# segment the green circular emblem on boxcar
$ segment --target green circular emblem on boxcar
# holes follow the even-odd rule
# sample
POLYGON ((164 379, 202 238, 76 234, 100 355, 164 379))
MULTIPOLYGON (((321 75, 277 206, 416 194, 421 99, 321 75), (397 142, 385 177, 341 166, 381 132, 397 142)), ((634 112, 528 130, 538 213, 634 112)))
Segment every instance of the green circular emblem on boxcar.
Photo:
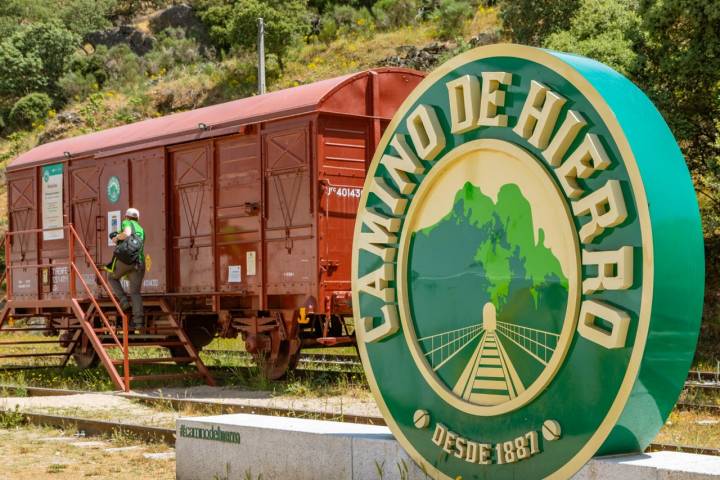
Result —
POLYGON ((428 76, 402 105, 379 144, 367 178, 359 209, 353 252, 353 303, 361 355, 373 393, 393 433, 406 449, 434 478, 568 478, 594 455, 642 450, 658 432, 682 388, 697 338, 703 294, 703 249, 697 204, 686 167, 674 139, 656 109, 634 85, 608 67, 585 58, 514 45, 482 47, 455 58, 428 76))
POLYGON ((117 203, 120 197, 121 191, 120 182, 117 176, 111 176, 108 181, 106 190, 107 192, 107 196, 108 200, 112 203, 117 203))

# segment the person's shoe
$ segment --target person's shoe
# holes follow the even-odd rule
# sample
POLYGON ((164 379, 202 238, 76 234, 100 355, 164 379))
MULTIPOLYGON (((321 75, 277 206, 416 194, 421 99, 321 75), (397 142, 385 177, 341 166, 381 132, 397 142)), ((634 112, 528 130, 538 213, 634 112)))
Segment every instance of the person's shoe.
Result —
POLYGON ((145 327, 144 321, 137 321, 133 320, 131 329, 137 334, 141 333, 141 332, 145 327))

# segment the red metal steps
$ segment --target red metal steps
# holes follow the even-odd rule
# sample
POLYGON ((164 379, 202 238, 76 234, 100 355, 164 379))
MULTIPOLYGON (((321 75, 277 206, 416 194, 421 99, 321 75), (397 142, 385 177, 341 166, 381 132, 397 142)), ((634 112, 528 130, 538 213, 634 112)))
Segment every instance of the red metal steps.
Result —
MULTIPOLYGON (((67 241, 67 250, 68 288, 64 298, 45 298, 40 294, 35 298, 15 298, 13 294, 13 272, 17 269, 51 269, 61 265, 57 262, 37 265, 21 264, 15 266, 12 255, 6 255, 6 270, 4 276, 7 288, 7 300, 0 313, 0 333, 11 332, 44 331, 56 334, 60 331, 73 333, 62 333, 60 343, 67 346, 66 351, 62 352, 0 354, 0 358, 58 356, 64 357, 62 365, 66 364, 71 356, 85 359, 90 366, 96 353, 118 390, 130 391, 131 382, 202 377, 208 385, 215 385, 214 380, 173 313, 164 300, 145 303, 149 326, 141 329, 138 336, 130 326, 128 319, 72 224, 63 227, 67 241), (197 372, 139 375, 131 375, 131 366, 156 364, 165 362, 195 363, 197 372), (131 358, 132 350, 138 347, 175 347, 171 357, 164 358, 131 358), (46 316, 49 325, 42 327, 29 326, 19 329, 6 320, 19 309, 17 317, 46 316), (77 264, 78 257, 84 268, 91 268, 100 288, 108 296, 101 301, 90 287, 77 264), (59 312, 70 318, 64 326, 51 325, 53 316, 59 312), (110 357, 110 353, 119 351, 123 354, 121 359, 110 357)), ((18 235, 38 235, 42 233, 42 229, 7 232, 4 243, 5 252, 11 252, 11 237, 18 235)), ((34 341, 21 340, 16 342, 3 340, 0 345, 13 345, 54 343, 48 340, 34 341)))

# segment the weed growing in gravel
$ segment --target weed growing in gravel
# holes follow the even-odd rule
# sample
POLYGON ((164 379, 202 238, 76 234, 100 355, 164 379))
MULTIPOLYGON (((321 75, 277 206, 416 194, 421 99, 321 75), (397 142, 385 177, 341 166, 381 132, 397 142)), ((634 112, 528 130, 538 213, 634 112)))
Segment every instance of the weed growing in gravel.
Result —
POLYGON ((17 405, 14 410, 10 411, 0 411, 0 428, 7 429, 16 428, 20 426, 24 423, 25 419, 24 415, 19 411, 19 407, 17 405))

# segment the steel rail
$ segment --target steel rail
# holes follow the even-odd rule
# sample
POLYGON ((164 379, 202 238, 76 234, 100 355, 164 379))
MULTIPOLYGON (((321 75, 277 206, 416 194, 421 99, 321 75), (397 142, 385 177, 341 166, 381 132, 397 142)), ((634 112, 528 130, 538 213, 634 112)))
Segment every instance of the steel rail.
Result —
MULTIPOLYGON (((344 355, 340 354, 336 355, 318 354, 300 354, 300 362, 305 363, 310 363, 336 365, 345 365, 360 366, 361 364, 359 357, 355 355, 344 355)), ((204 349, 199 353, 204 353, 210 355, 224 355, 241 357, 241 359, 252 359, 251 355, 245 351, 238 350, 204 349)))
POLYGON ((26 423, 38 426, 48 426, 63 429, 73 428, 87 436, 109 436, 123 434, 149 442, 161 442, 171 446, 175 446, 175 430, 173 429, 125 423, 56 415, 32 413, 0 409, 0 415, 20 415, 26 423))

